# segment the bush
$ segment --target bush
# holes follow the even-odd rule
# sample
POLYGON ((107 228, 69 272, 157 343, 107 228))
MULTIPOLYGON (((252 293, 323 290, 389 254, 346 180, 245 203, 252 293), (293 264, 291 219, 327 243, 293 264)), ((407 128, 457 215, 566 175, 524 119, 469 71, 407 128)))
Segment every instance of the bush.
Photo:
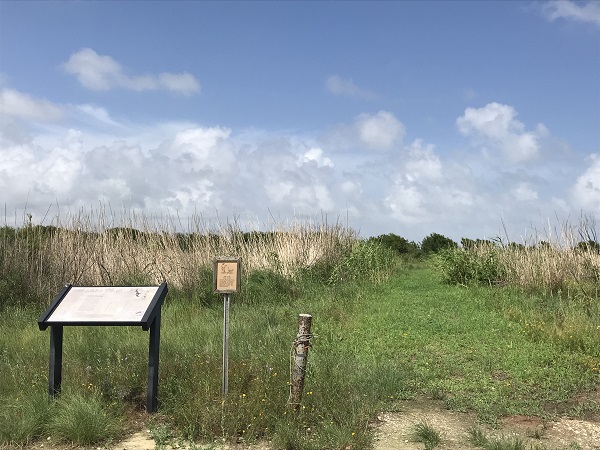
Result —
POLYGON ((582 241, 577 244, 576 248, 581 251, 585 252, 589 252, 593 253, 600 254, 600 243, 597 242, 593 240, 590 240, 586 241, 582 241))
POLYGON ((381 245, 390 249, 398 253, 403 255, 418 256, 420 252, 420 249, 418 244, 412 241, 408 241, 407 239, 392 233, 388 234, 375 237, 370 238, 369 241, 379 242, 381 245))
POLYGON ((393 251, 379 243, 374 241, 356 241, 344 258, 333 270, 328 282, 334 284, 345 281, 368 280, 374 282, 379 282, 387 279, 395 268, 395 260, 393 251))
POLYGON ((439 252, 436 256, 435 264, 440 271, 445 282, 465 285, 474 284, 497 284, 506 280, 506 271, 499 257, 499 249, 495 247, 486 246, 473 250, 468 250, 464 248, 447 248, 439 252))
POLYGON ((421 244, 421 248, 422 252, 426 254, 437 253, 444 249, 451 249, 457 247, 457 244, 451 239, 440 234, 436 233, 433 233, 428 236, 424 238, 421 244))

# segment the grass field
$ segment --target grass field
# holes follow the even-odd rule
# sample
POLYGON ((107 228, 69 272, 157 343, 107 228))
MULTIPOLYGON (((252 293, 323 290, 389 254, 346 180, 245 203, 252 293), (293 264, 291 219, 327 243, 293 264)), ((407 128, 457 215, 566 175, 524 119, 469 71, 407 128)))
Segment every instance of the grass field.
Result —
POLYGON ((595 240, 565 247, 548 244, 527 247, 474 242, 423 256, 401 256, 375 239, 361 240, 340 225, 297 227, 281 231, 244 233, 227 226, 217 234, 198 229, 186 234, 146 227, 141 232, 131 225, 102 230, 91 229, 92 219, 84 218, 67 227, 0 228, 0 419, 0 445, 23 446, 42 440, 95 446, 111 444, 136 428, 149 427, 158 446, 176 442, 253 442, 269 440, 276 449, 369 449, 373 443, 372 422, 379 411, 394 411, 402 400, 425 397, 444 401, 449 409, 475 412, 480 422, 495 425, 503 415, 522 414, 551 418, 564 414, 582 418, 600 411, 596 396, 586 395, 598 387, 600 364, 600 255, 595 240), (141 285, 167 281, 170 288, 162 312, 158 414, 145 414, 148 350, 148 333, 134 327, 65 327, 62 394, 54 401, 47 400, 49 333, 39 331, 36 321, 64 282, 85 285, 141 285), (223 299, 212 292, 212 258, 221 255, 243 256, 242 293, 233 295, 230 320, 229 391, 226 400, 221 397, 223 299), (291 359, 298 314, 313 315, 313 333, 302 403, 296 412, 288 404, 291 359))
MULTIPOLYGON (((222 303, 202 305, 176 293, 163 306, 159 413, 145 419, 158 436, 199 440, 221 439, 251 441, 270 438, 280 448, 368 448, 372 438, 368 424, 379 410, 394 410, 397 400, 423 396, 444 399, 449 408, 476 411, 482 421, 492 423, 505 414, 552 415, 565 412, 579 416, 598 411, 600 404, 574 400, 577 395, 598 385, 598 330, 595 322, 588 323, 589 345, 572 345, 570 336, 561 342, 544 335, 541 325, 525 321, 526 309, 515 315, 515 305, 528 304, 523 294, 509 289, 444 285, 427 264, 403 267, 384 284, 347 283, 339 286, 325 286, 308 283, 258 304, 237 304, 233 295, 230 327, 230 386, 226 402, 221 401, 221 347, 222 303), (298 313, 312 313, 314 333, 302 406, 299 414, 292 414, 287 404, 291 345, 298 313)), ((128 417, 143 415, 146 383, 147 334, 136 328, 73 327, 65 330, 63 393, 55 403, 46 401, 49 334, 36 329, 40 308, 7 309, 0 320, 1 352, 0 378, 4 380, 1 435, 3 442, 24 443, 47 436, 86 444, 119 438, 128 428, 128 417)), ((560 327, 558 321, 546 327, 560 327)))

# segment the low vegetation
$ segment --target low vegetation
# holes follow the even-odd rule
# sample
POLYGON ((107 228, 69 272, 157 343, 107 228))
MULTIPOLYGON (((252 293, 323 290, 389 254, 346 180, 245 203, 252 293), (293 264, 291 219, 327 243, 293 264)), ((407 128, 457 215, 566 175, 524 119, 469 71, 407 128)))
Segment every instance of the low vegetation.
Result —
MULTIPOLYGON (((100 216, 78 216, 65 224, 0 228, 0 379, 4 380, 0 394, 0 444, 24 445, 41 439, 85 445, 114 442, 141 425, 150 428, 157 444, 209 441, 243 442, 268 441, 277 449, 369 448, 373 438, 371 422, 380 410, 394 410, 400 400, 426 396, 443 400, 450 409, 476 412, 482 422, 494 424, 506 414, 528 414, 551 418, 564 412, 580 418, 600 411, 597 399, 583 394, 597 388, 600 365, 600 312, 598 308, 597 248, 590 238, 579 243, 522 246, 465 240, 459 245, 435 233, 426 238, 430 248, 390 234, 363 241, 341 225, 301 224, 266 232, 242 232, 236 224, 209 230, 197 221, 184 233, 169 220, 153 223, 142 217, 130 216, 128 222, 99 227, 108 220, 100 216), (48 333, 37 330, 37 319, 65 282, 82 285, 155 284, 167 280, 170 291, 163 307, 158 414, 145 414, 148 337, 141 329, 129 327, 66 327, 64 340, 63 391, 55 401, 47 400, 48 333), (221 396, 222 300, 212 292, 212 261, 216 256, 242 256, 243 267, 242 292, 232 296, 229 360, 229 394, 221 396), (313 337, 302 404, 297 413, 288 405, 291 346, 299 313, 313 314, 313 337), (527 285, 525 271, 534 282, 527 285)), ((423 423, 421 441, 433 448, 435 438, 423 423)), ((495 448, 489 439, 479 436, 482 448, 495 448)))
POLYGON ((412 434, 413 440, 424 444, 425 450, 432 450, 440 444, 441 440, 441 436, 439 432, 432 426, 425 422, 422 422, 415 425, 412 434))

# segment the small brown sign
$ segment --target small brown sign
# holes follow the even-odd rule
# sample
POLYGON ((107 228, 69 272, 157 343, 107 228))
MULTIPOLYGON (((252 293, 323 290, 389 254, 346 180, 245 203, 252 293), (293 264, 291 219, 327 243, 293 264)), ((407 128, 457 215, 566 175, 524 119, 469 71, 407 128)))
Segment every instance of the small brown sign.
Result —
POLYGON ((214 268, 213 287, 215 292, 224 293, 236 293, 240 291, 241 269, 241 258, 217 258, 214 263, 214 268))

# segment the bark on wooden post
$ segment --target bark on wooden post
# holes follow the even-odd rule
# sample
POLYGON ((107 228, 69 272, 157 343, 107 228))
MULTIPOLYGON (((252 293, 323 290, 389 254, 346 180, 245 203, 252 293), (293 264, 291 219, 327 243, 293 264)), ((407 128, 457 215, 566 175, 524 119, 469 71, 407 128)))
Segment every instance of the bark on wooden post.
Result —
POLYGON ((308 314, 300 314, 298 320, 298 332, 293 344, 293 365, 291 373, 290 390, 289 405, 295 411, 299 410, 304 385, 308 351, 310 347, 310 340, 312 337, 311 330, 312 316, 308 314))

